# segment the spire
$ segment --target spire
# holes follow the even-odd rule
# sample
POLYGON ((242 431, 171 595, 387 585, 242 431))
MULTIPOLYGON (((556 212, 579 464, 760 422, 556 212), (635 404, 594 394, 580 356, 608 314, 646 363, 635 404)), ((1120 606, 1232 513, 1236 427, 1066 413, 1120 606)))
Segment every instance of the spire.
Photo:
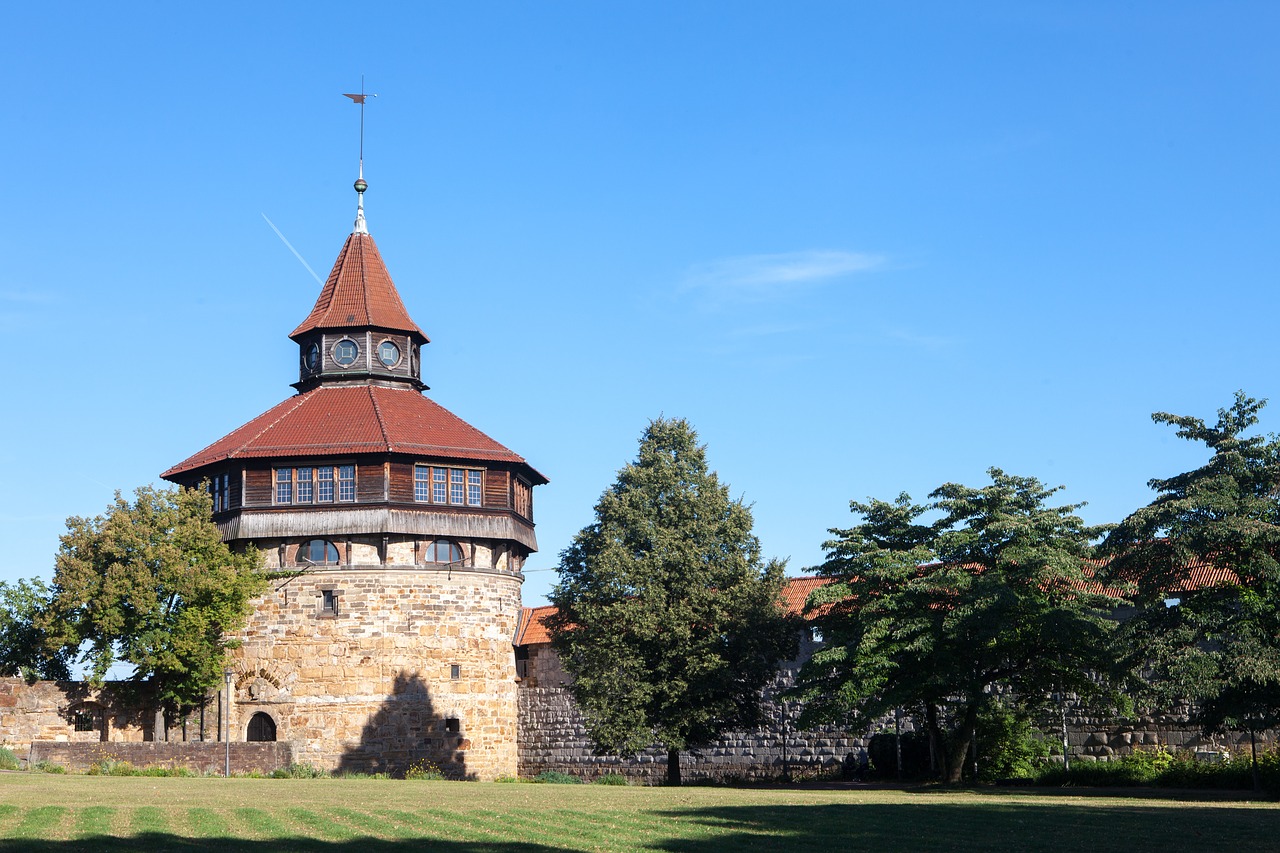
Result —
POLYGON ((358 197, 357 212, 353 233, 358 234, 368 235, 368 231, 364 211, 363 197, 364 193, 367 188, 367 184, 363 178, 361 162, 360 171, 360 176, 354 184, 358 197))

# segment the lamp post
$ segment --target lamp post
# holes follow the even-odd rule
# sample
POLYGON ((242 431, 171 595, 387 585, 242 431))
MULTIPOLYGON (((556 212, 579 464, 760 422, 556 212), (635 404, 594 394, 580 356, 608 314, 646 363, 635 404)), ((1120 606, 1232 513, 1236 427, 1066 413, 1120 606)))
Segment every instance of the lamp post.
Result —
POLYGON ((225 705, 226 709, 225 714, 225 754, 224 777, 229 779, 230 763, 230 723, 231 689, 234 673, 231 669, 224 670, 224 676, 226 699, 225 705))

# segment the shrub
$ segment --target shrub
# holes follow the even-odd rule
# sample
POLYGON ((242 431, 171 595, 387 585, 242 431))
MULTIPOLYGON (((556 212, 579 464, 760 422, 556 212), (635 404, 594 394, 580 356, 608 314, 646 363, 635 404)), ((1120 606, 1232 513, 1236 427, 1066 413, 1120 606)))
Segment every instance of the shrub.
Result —
POLYGON ((627 786, 629 783, 626 777, 618 773, 606 773, 595 779, 593 784, 612 786, 627 786))
POLYGON ((279 768, 269 773, 270 778, 297 778, 306 779, 325 778, 330 775, 324 770, 308 763, 295 763, 283 768, 279 768))
POLYGON ((547 770, 540 773, 532 780, 537 783, 556 784, 582 784, 582 780, 575 776, 558 771, 547 770))
POLYGON ((445 775, 438 765, 429 759, 423 758, 412 763, 405 773, 405 780, 426 781, 442 781, 446 779, 445 775))
MULTIPOLYGON (((1252 764, 1248 751, 1231 756, 1231 760, 1222 762, 1199 761, 1189 752, 1174 753, 1164 749, 1142 750, 1108 761, 1073 761, 1070 770, 1065 770, 1059 765, 1043 768, 1036 774, 1035 783, 1042 785, 1111 787, 1134 786, 1153 786, 1174 788, 1247 790, 1253 787, 1252 764)), ((1267 752, 1259 755, 1259 780, 1263 789, 1272 792, 1280 791, 1280 752, 1267 752)))
POLYGON ((109 757, 105 757, 95 762, 91 763, 87 771, 89 775, 116 776, 133 776, 140 775, 140 771, 135 768, 130 762, 109 757))
MULTIPOLYGON (((897 749, 896 736, 891 732, 881 732, 872 736, 867 747, 868 760, 865 772, 869 778, 893 780, 897 778, 897 749)), ((901 733, 901 741, 903 772, 902 777, 909 780, 925 779, 933 775, 930 766, 928 737, 924 732, 910 731, 901 733)))
POLYGON ((52 774, 66 774, 66 769, 60 765, 47 761, 41 761, 36 763, 33 769, 42 772, 52 774))
POLYGON ((989 782, 1006 779, 1030 779, 1035 777, 1037 769, 1046 763, 1052 746, 1033 725, 1028 717, 1002 705, 988 707, 979 717, 977 729, 978 781, 989 782))
POLYGON ((0 747, 0 770, 19 770, 21 766, 17 757, 13 751, 6 747, 0 747))

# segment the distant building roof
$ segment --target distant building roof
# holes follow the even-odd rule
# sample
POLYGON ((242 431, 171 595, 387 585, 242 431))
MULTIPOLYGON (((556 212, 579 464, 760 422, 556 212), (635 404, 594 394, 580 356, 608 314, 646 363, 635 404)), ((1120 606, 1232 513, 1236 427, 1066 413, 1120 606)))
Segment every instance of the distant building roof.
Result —
POLYGON ((227 459, 311 457, 364 453, 396 453, 464 460, 506 462, 524 465, 537 485, 548 481, 522 458, 414 389, 370 385, 323 386, 290 398, 161 474, 165 479, 227 459))

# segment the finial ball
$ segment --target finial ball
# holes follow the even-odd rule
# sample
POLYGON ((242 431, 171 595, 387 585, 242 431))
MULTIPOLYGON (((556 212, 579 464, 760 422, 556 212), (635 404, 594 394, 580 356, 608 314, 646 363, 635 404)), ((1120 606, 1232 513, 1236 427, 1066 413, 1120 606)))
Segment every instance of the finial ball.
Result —
POLYGON ((368 184, 361 178, 356 180, 354 184, 354 188, 358 193, 362 193, 366 191, 368 184))

